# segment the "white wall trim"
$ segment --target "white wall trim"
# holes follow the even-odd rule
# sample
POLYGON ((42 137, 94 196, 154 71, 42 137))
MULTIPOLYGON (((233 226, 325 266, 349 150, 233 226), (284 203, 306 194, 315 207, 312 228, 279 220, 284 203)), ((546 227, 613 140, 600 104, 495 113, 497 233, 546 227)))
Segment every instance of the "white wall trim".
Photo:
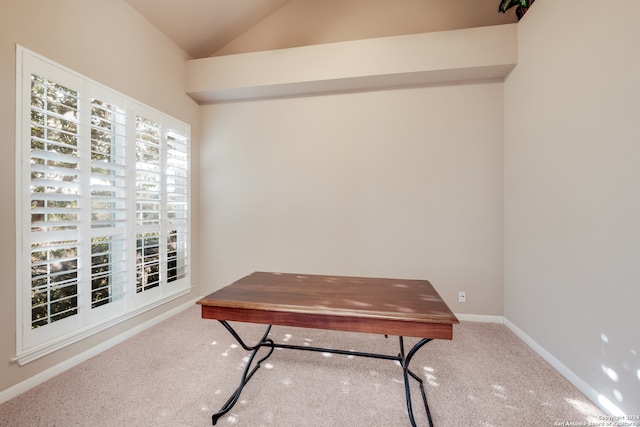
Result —
POLYGON ((0 404, 4 403, 62 373, 132 337, 141 332, 193 306, 200 297, 198 297, 163 313, 150 320, 93 347, 52 367, 0 392, 0 404))
POLYGON ((199 103, 209 103, 297 96, 307 96, 311 94, 378 90, 384 88, 421 86, 435 84, 503 79, 517 64, 517 23, 490 26, 319 44, 273 50, 209 57, 186 61, 186 93, 199 103), (336 64, 328 68, 325 64, 336 64))
POLYGON ((464 321, 482 322, 495 323, 504 324, 504 317, 496 315, 482 315, 474 314, 454 313, 459 320, 464 321))
POLYGON ((623 415, 603 396, 590 386, 570 369, 554 356, 509 320, 504 317, 504 324, 538 354, 571 383, 589 399, 606 413, 611 416, 619 416, 623 415))

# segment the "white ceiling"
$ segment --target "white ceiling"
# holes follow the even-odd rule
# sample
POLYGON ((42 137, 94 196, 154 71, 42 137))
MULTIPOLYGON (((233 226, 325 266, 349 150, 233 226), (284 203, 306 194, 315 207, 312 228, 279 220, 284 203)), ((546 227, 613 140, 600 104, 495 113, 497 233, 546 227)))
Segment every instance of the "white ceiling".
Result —
POLYGON ((125 0, 134 8, 194 58, 199 58, 208 56, 234 39, 287 3, 292 0, 125 0))

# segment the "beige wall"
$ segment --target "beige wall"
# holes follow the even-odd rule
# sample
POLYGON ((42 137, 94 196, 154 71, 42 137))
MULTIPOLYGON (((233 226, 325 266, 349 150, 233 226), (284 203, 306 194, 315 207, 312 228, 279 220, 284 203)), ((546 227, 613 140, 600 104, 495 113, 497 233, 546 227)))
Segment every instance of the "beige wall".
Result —
POLYGON ((505 84, 505 316, 578 378, 577 382, 590 397, 612 413, 618 408, 629 414, 640 414, 640 260, 640 86, 639 25, 640 4, 635 0, 619 0, 615 2, 567 0, 558 2, 537 2, 519 25, 519 62, 505 84))
POLYGON ((513 9, 506 14, 497 14, 498 0, 476 0, 456 1, 432 0, 293 0, 222 48, 214 52, 212 56, 216 56, 336 42, 467 28, 510 23, 517 22, 513 9))
MULTIPOLYGON (((0 162, 0 189, 5 207, 0 212, 0 241, 4 242, 1 247, 0 268, 2 279, 0 286, 0 392, 91 347, 140 324, 167 309, 189 300, 192 296, 186 297, 71 346, 22 367, 9 363, 15 352, 16 315, 15 232, 15 54, 17 43, 144 103, 191 124, 193 140, 198 140, 198 106, 184 94, 184 53, 141 17, 123 1, 73 0, 58 1, 32 0, 16 1, 1 1, 0 6, 2 21, 0 29, 0 141, 4 150, 0 162)), ((197 146, 194 153, 197 158, 197 146)))
POLYGON ((213 290, 255 270, 430 279, 455 312, 502 316, 502 194, 503 84, 493 83, 459 85, 220 104, 202 107, 201 200, 203 210, 209 213, 200 230, 208 253, 202 276, 209 278, 208 288, 213 290), (468 302, 464 305, 457 302, 457 291, 466 290, 468 302))

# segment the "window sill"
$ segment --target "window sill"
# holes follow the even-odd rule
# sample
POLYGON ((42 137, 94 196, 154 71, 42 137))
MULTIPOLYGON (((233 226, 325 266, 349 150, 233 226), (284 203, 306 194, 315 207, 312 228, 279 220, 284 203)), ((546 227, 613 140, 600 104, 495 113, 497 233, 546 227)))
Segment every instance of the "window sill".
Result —
POLYGON ((183 290, 161 299, 152 302, 146 305, 95 324, 58 339, 17 354, 11 361, 12 362, 22 366, 82 340, 86 338, 108 329, 113 326, 133 318, 143 313, 151 310, 178 298, 191 293, 193 287, 188 287, 183 290))

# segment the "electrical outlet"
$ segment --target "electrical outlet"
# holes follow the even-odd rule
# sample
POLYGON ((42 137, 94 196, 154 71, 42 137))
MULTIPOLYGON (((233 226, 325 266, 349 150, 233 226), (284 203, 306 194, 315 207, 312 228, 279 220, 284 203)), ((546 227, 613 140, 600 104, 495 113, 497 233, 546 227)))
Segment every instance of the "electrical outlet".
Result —
POLYGON ((466 302, 466 292, 460 291, 459 294, 459 302, 463 303, 466 302))

